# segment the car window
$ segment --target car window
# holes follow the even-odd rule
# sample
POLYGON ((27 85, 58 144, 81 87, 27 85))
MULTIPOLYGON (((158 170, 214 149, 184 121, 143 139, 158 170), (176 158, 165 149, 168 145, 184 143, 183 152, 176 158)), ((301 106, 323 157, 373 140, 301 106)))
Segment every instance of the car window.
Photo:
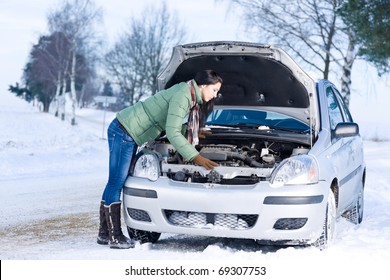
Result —
POLYGON ((330 124, 331 129, 334 130, 337 124, 344 121, 342 113, 338 102, 334 92, 333 91, 331 87, 327 87, 326 92, 327 101, 328 105, 329 116, 330 124))
POLYGON ((274 112, 263 111, 257 110, 235 109, 219 109, 213 111, 208 117, 206 121, 206 125, 249 125, 277 127, 296 130, 300 130, 304 131, 309 129, 308 125, 296 119, 286 115, 274 112))
POLYGON ((349 110, 342 98, 340 93, 336 90, 338 89, 333 88, 333 91, 338 101, 341 106, 340 106, 344 116, 345 121, 348 122, 352 122, 353 120, 349 110))
POLYGON ((266 117, 267 113, 263 111, 246 110, 234 109, 222 109, 220 110, 215 110, 208 116, 207 121, 208 124, 222 124, 227 125, 229 124, 248 123, 250 122, 258 124, 263 124, 266 117))

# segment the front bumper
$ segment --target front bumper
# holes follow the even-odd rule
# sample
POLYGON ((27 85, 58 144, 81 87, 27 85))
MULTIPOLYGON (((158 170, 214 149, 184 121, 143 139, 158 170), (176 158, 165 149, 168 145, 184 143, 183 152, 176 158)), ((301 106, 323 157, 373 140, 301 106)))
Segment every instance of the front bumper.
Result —
POLYGON ((329 186, 322 182, 313 185, 297 186, 289 186, 278 188, 272 188, 267 181, 261 182, 254 185, 221 185, 209 183, 205 184, 174 181, 165 177, 160 177, 155 183, 143 178, 129 177, 125 184, 123 192, 124 218, 128 227, 141 230, 164 233, 188 234, 219 237, 242 238, 271 241, 285 241, 291 243, 312 243, 319 237, 323 229, 328 191, 329 186))

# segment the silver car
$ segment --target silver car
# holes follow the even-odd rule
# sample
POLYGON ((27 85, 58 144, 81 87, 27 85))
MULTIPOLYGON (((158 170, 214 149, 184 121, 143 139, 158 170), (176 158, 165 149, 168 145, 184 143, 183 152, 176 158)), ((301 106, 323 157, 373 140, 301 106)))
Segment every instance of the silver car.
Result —
POLYGON ((315 81, 306 73, 281 49, 253 43, 233 42, 206 42, 175 46, 169 65, 158 77, 159 89, 167 88, 179 82, 191 79, 198 70, 212 69, 221 75, 224 81, 212 112, 208 117, 205 129, 210 132, 196 147, 201 155, 219 163, 218 167, 210 171, 183 160, 166 138, 162 136, 140 148, 131 169, 123 191, 124 218, 130 237, 141 242, 157 242, 161 233, 185 234, 220 237, 253 239, 262 244, 309 244, 324 249, 333 237, 336 220, 342 216, 356 224, 361 223, 363 217, 364 185, 366 171, 363 154, 363 144, 358 127, 335 86, 327 80, 315 81))

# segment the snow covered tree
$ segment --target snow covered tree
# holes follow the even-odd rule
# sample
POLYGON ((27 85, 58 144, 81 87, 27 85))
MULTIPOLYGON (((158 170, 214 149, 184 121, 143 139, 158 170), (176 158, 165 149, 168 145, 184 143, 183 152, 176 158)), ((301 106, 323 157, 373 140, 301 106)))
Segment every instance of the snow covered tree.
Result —
MULTIPOLYGON (((81 65, 84 69, 88 68, 93 69, 92 65, 95 59, 94 55, 96 52, 97 47, 100 43, 98 33, 96 30, 97 24, 101 23, 101 10, 95 7, 94 2, 87 0, 69 0, 61 3, 59 8, 54 10, 49 13, 48 20, 49 29, 51 33, 60 32, 67 38, 70 45, 70 50, 67 62, 68 68, 68 76, 70 83, 70 97, 72 101, 72 115, 71 124, 76 124, 75 112, 77 104, 76 84, 77 82, 77 71, 81 61, 90 66, 81 65), (78 59, 78 55, 81 55, 83 59, 78 59)), ((79 86, 82 87, 82 82, 79 86)))

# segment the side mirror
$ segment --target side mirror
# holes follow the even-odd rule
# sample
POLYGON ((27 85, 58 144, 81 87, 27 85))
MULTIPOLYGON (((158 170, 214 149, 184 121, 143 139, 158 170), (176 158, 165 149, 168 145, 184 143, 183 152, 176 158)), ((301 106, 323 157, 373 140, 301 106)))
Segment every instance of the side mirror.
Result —
POLYGON ((334 136, 338 138, 346 137, 350 137, 355 136, 359 134, 359 127, 357 123, 349 122, 347 122, 343 123, 338 123, 333 133, 334 136))

